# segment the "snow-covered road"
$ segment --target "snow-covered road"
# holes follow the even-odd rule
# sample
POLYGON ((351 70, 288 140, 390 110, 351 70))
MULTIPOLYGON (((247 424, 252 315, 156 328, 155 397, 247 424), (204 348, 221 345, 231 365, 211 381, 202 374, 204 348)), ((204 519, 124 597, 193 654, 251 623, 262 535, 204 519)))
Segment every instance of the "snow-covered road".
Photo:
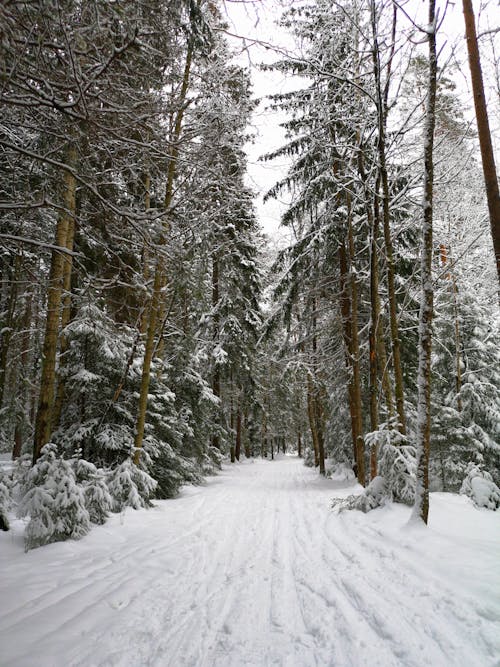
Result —
POLYGON ((244 667, 374 666, 489 667, 500 664, 500 513, 475 510, 466 498, 433 493, 430 528, 407 527, 409 508, 392 505, 365 515, 353 511, 336 516, 328 507, 332 496, 348 493, 333 481, 322 479, 296 459, 287 457, 273 462, 254 461, 230 467, 201 487, 185 489, 178 499, 158 503, 154 509, 115 516, 80 542, 66 542, 23 553, 20 522, 0 539, 0 665, 7 667, 244 667))

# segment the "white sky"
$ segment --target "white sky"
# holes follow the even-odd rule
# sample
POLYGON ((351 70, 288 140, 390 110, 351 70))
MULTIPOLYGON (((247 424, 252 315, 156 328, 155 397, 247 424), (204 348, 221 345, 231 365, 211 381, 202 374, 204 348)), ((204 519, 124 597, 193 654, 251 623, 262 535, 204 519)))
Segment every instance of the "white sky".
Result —
MULTIPOLYGON (((272 48, 266 48, 266 44, 281 50, 294 50, 293 40, 277 23, 284 7, 293 4, 293 0, 255 0, 248 2, 237 0, 223 0, 229 27, 229 33, 239 36, 231 39, 233 47, 239 54, 240 64, 251 68, 254 95, 259 98, 274 93, 290 90, 301 85, 300 80, 286 77, 276 72, 263 72, 258 68, 259 62, 271 63, 279 59, 279 54, 272 48)), ((283 145, 285 138, 283 130, 278 125, 284 118, 275 112, 266 111, 266 104, 263 100, 254 114, 252 131, 256 134, 254 143, 247 146, 249 162, 248 170, 250 185, 256 193, 256 206, 261 226, 278 244, 285 236, 288 230, 278 230, 280 215, 287 202, 262 202, 262 195, 287 172, 287 160, 276 160, 271 163, 264 163, 257 160, 261 155, 283 145)), ((456 82, 465 106, 472 114, 472 106, 466 59, 466 48, 461 0, 455 0, 454 5, 449 5, 438 37, 439 45, 444 47, 441 57, 441 65, 451 54, 451 46, 456 45, 453 57, 461 66, 454 78, 456 82)), ((500 0, 473 0, 478 26, 478 33, 500 26, 500 0)), ((404 6, 407 13, 425 22, 427 7, 426 0, 407 0, 404 6)), ((500 126, 500 100, 492 92, 492 87, 489 93, 489 106, 490 122, 496 131, 500 126)), ((485 72, 485 84, 494 77, 483 55, 483 68, 485 72)), ((410 22, 400 12, 399 25, 410 27, 410 22)), ((437 0, 442 13, 446 0, 437 0)), ((497 33, 496 46, 500 54, 500 38, 497 33)), ((491 52, 486 43, 482 45, 486 55, 491 52)))

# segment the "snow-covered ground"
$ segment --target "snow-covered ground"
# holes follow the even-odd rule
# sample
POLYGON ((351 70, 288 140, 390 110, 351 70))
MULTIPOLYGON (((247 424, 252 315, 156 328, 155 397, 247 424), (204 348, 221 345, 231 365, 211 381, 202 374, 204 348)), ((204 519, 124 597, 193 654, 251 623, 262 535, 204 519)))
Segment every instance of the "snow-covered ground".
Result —
POLYGON ((467 498, 445 494, 431 494, 430 528, 408 526, 409 508, 392 505, 364 515, 355 511, 336 515, 329 509, 331 496, 353 492, 335 482, 322 479, 296 459, 287 457, 273 462, 254 461, 230 467, 201 487, 184 489, 179 498, 158 503, 154 509, 117 515, 79 542, 56 543, 24 554, 21 521, 14 522, 13 531, 0 535, 0 665, 7 667, 167 667, 368 666, 491 667, 500 663, 500 513, 475 509, 467 498))

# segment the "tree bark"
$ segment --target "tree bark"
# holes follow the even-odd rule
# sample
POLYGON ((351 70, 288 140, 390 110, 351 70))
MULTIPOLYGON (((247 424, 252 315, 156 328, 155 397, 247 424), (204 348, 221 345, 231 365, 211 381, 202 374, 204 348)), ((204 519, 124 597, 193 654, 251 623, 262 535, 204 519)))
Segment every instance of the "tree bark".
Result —
POLYGON ((432 336, 433 300, 432 265, 433 247, 433 157, 437 71, 436 34, 435 0, 429 0, 429 15, 427 36, 429 52, 428 87, 424 140, 424 180, 423 225, 421 259, 421 289, 419 323, 418 399, 417 406, 417 432, 416 436, 417 464, 416 493, 412 517, 419 517, 427 525, 429 509, 429 465, 431 414, 431 358, 432 336))
MULTIPOLYGON (((71 283, 73 262, 72 261, 72 254, 63 256, 63 290, 62 299, 61 332, 59 363, 60 370, 65 366, 65 354, 68 349, 68 341, 63 329, 69 324, 71 317, 71 283)), ((52 421, 52 429, 56 429, 59 425, 64 401, 65 389, 65 380, 59 373, 56 396, 54 406, 52 421)), ((66 248, 71 252, 73 252, 76 223, 74 215, 68 221, 68 226, 66 242, 66 248)), ((75 214, 76 212, 76 202, 75 204, 75 214)))
POLYGON ((476 31, 474 14, 471 0, 463 0, 463 6, 468 54, 476 117, 481 154, 491 231, 496 261, 497 276, 500 283, 500 196, 488 117, 476 31))
MULTIPOLYGON (((50 438, 55 386, 55 369, 60 317, 60 311, 63 289, 65 259, 64 254, 53 249, 52 253, 47 301, 47 310, 45 331, 42 356, 42 367, 39 398, 35 424, 35 431, 33 453, 33 464, 39 458, 41 450, 50 438)), ((76 186, 76 180, 71 170, 76 166, 76 149, 74 145, 69 145, 67 161, 69 168, 64 175, 65 194, 64 199, 65 209, 59 216, 56 228, 55 246, 66 247, 70 218, 75 216, 76 186)))
POLYGON ((7 368, 9 356, 10 344, 14 327, 14 315, 16 308, 20 273, 23 259, 21 253, 15 257, 12 268, 10 278, 10 288, 6 307, 7 314, 5 320, 1 322, 2 335, 1 336, 0 363, 0 409, 3 404, 3 399, 7 382, 7 368))

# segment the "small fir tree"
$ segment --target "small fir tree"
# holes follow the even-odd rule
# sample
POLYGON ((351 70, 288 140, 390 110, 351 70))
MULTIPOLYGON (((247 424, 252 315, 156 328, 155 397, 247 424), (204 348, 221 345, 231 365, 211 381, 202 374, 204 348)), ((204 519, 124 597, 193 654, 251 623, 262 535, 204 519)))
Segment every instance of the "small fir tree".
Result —
POLYGON ((108 481, 108 487, 113 503, 112 510, 119 513, 127 507, 131 507, 135 509, 147 508, 152 506, 151 498, 157 486, 157 482, 147 473, 132 463, 131 459, 128 459, 111 471, 108 481))
POLYGON ((30 517, 25 534, 25 545, 26 551, 52 542, 82 538, 90 529, 90 519, 85 503, 83 491, 77 484, 74 472, 70 462, 58 457, 56 445, 50 443, 42 449, 40 458, 27 474, 25 492, 20 507, 20 515, 30 517))

